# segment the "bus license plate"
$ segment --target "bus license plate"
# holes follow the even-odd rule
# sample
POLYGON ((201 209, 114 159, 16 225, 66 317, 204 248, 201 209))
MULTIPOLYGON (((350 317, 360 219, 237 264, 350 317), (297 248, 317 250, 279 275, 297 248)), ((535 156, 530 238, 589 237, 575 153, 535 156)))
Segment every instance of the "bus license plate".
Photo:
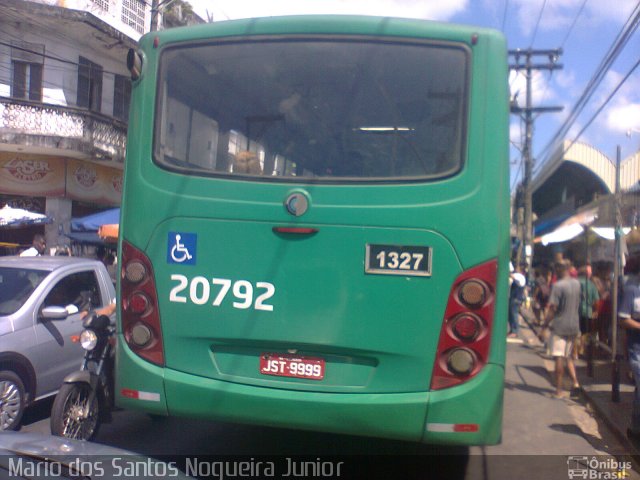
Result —
POLYGON ((260 356, 260 374, 269 375, 300 378, 315 380, 323 380, 325 372, 325 360, 320 358, 279 354, 265 353, 260 356))

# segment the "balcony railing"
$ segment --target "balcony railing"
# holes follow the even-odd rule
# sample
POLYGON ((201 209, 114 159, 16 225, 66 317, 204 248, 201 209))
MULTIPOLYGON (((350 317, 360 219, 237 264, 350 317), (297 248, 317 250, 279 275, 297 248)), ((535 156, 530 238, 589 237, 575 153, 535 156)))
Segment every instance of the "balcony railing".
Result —
POLYGON ((52 105, 6 98, 0 98, 0 144, 15 144, 29 147, 48 148, 78 152, 90 160, 109 161, 123 164, 125 156, 127 127, 123 122, 98 113, 76 108, 52 105))

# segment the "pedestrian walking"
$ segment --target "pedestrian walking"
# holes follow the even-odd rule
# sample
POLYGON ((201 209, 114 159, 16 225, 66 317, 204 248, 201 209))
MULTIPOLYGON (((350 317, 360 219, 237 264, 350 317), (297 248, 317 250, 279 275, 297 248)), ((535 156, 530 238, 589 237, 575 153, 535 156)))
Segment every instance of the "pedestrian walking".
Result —
POLYGON ((514 338, 518 337, 519 329, 519 314, 520 308, 525 298, 525 294, 526 278, 522 272, 522 268, 519 264, 511 275, 511 281, 508 318, 509 328, 508 338, 514 338))
POLYGON ((551 288, 551 269, 546 266, 541 266, 537 271, 534 290, 532 295, 534 302, 533 309, 538 325, 542 324, 543 320, 543 316, 547 306, 551 288))
POLYGON ((612 307, 611 297, 612 285, 612 266, 610 263, 598 264, 592 279, 599 293, 599 300, 596 306, 596 323, 598 340, 605 344, 609 344, 609 333, 611 325, 612 307))
POLYGON ((19 254, 22 257, 26 257, 41 256, 44 254, 46 247, 45 237, 41 234, 35 234, 33 238, 32 245, 31 247, 19 254))
POLYGON ((640 441, 640 332, 640 257, 634 257, 629 259, 625 267, 625 271, 628 275, 627 280, 624 285, 624 290, 622 300, 618 312, 619 324, 626 329, 627 337, 628 360, 634 379, 636 386, 631 417, 631 426, 627 431, 628 437, 636 441, 640 441))
POLYGON ((578 272, 578 281, 580 282, 581 294, 579 315, 580 323, 580 331, 581 335, 579 345, 579 352, 583 353, 585 347, 591 339, 590 337, 594 332, 594 321, 596 312, 595 307, 600 298, 598 290, 592 279, 592 269, 590 264, 581 266, 578 272))
POLYGON ((578 280, 571 277, 568 261, 560 261, 555 268, 558 280, 552 287, 544 325, 545 329, 550 326, 551 330, 551 336, 548 343, 550 354, 555 358, 555 377, 556 389, 555 396, 560 398, 563 394, 563 383, 565 362, 572 383, 571 396, 579 396, 580 386, 577 378, 573 356, 573 351, 576 345, 576 340, 580 332, 579 324, 580 284, 578 280))

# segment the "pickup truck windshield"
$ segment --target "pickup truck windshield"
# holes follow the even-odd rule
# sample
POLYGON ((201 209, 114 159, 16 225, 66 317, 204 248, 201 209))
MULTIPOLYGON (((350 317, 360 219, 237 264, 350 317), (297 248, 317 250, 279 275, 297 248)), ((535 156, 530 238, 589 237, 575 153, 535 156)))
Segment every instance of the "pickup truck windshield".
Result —
POLYGON ((310 38, 306 39, 210 43, 168 48, 162 53, 155 123, 154 158, 160 166, 196 175, 248 176, 263 179, 325 181, 362 181, 442 178, 460 170, 464 158, 469 52, 457 44, 396 41, 376 41, 310 38))

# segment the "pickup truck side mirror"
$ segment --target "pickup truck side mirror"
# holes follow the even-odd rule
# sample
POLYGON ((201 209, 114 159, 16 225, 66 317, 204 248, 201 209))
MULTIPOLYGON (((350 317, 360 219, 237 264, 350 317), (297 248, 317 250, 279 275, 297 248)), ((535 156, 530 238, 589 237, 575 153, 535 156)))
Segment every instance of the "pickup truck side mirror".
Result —
POLYGON ((49 306, 42 309, 41 313, 41 317, 45 319, 52 320, 65 320, 68 316, 68 312, 65 307, 57 306, 49 306))

